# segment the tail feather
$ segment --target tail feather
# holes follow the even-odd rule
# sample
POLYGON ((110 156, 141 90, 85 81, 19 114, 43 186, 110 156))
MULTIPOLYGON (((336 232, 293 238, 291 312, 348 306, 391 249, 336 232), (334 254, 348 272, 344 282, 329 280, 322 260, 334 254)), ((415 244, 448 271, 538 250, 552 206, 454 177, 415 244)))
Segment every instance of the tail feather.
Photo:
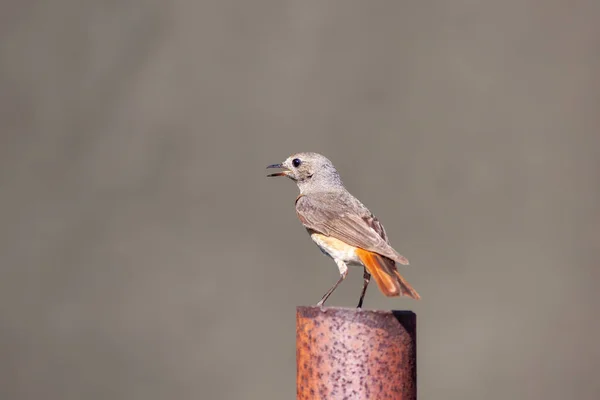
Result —
POLYGON ((401 287, 402 295, 404 295, 412 298, 418 301, 421 297, 417 292, 400 274, 395 268, 395 265, 393 273, 396 275, 397 281, 401 287))
POLYGON ((372 252, 357 248, 356 253, 376 282, 383 294, 389 297, 406 296, 417 300, 421 297, 404 278, 399 273, 396 268, 394 260, 388 258, 372 252))

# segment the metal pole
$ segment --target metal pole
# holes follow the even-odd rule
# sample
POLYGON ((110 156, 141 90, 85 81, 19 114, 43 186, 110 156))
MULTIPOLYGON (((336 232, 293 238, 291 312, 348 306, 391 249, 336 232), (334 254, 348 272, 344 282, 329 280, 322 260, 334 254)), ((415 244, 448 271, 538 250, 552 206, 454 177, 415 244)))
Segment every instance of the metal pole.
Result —
POLYGON ((410 311, 373 311, 358 309, 319 307, 297 307, 296 345, 297 349, 297 399, 343 399, 352 400, 373 399, 416 400, 416 315, 410 311))

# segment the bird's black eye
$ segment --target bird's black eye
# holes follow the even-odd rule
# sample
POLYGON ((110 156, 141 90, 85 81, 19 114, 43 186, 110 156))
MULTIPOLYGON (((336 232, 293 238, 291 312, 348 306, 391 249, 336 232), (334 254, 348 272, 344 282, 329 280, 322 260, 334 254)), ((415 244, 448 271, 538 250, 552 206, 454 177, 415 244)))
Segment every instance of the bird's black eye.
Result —
POLYGON ((292 160, 292 163, 295 168, 297 168, 301 165, 302 161, 300 159, 296 158, 292 160))

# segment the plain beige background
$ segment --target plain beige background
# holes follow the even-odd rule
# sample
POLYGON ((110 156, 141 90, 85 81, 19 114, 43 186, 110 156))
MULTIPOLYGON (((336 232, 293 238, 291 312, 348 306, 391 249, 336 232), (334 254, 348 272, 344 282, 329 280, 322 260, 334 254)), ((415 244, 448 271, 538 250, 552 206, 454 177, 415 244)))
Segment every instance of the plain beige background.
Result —
MULTIPOLYGON (((366 308, 414 310, 418 316, 418 380, 420 399, 600 399, 600 323, 598 318, 600 162, 600 3, 596 1, 273 1, 4 1, 0 10, 0 399, 293 399, 295 395, 295 306, 315 303, 338 276, 336 266, 313 246, 294 214, 295 186, 290 181, 265 179, 266 167, 297 151, 319 151, 333 160, 348 188, 383 221, 395 247, 412 261, 402 272, 421 294, 424 300, 386 299, 372 286, 366 297, 366 308)), ((363 274, 356 268, 329 301, 331 305, 354 306, 363 274)))

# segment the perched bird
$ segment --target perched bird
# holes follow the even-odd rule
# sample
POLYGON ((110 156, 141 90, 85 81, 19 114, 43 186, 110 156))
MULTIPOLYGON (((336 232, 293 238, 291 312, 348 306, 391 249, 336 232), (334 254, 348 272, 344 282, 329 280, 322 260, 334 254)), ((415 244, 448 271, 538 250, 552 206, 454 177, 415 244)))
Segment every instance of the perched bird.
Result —
POLYGON ((383 226, 375 216, 357 199, 346 190, 337 171, 329 159, 317 153, 304 152, 292 155, 282 163, 270 165, 266 168, 279 168, 283 171, 267 175, 271 177, 284 176, 296 182, 300 192, 296 200, 296 210, 298 218, 307 230, 312 240, 318 245, 322 252, 333 259, 339 268, 340 278, 323 296, 317 305, 321 307, 347 275, 349 265, 364 266, 363 286, 358 305, 361 309, 368 284, 372 275, 383 294, 387 296, 406 296, 416 299, 420 299, 419 295, 399 273, 395 264, 409 265, 408 260, 393 249, 390 244, 383 226))

